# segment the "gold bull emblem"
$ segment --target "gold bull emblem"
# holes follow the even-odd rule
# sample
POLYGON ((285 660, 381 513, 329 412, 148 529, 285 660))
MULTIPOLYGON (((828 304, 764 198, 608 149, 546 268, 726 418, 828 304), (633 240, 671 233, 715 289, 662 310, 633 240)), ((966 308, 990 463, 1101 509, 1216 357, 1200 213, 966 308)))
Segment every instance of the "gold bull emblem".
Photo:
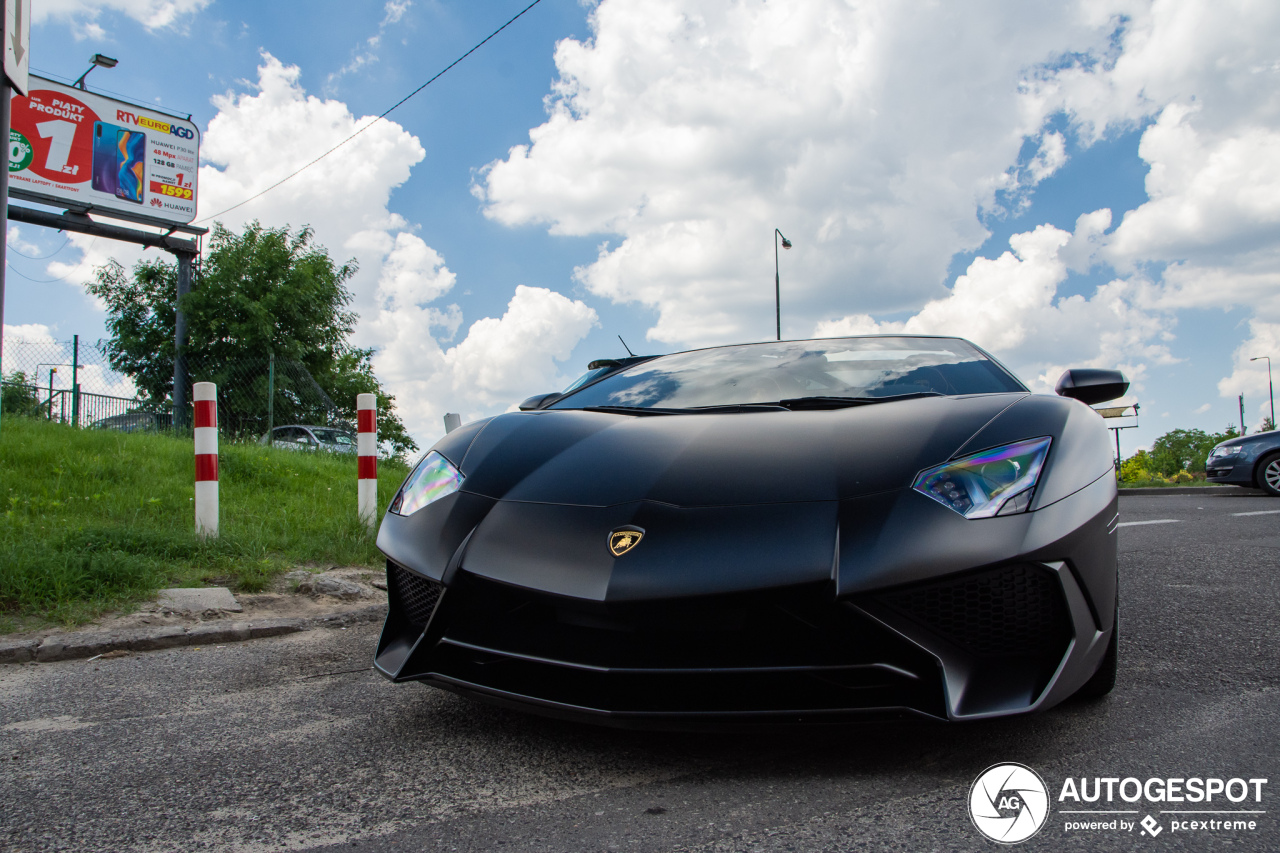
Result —
POLYGON ((616 530, 611 533, 609 539, 609 550, 615 557, 619 557, 631 550, 640 542, 644 535, 643 530, 616 530))

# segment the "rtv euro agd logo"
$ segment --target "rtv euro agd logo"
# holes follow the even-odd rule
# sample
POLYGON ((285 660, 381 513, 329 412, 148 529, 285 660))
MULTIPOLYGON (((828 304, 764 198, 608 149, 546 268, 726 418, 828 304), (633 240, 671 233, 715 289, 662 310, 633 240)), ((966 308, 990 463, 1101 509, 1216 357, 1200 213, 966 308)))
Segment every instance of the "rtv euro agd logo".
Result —
MULTIPOLYGON (((1145 779, 1112 777, 1067 778, 1064 782, 1058 798, 1064 833, 1107 832, 1132 833, 1137 827, 1141 835, 1155 837, 1167 828, 1174 834, 1192 833, 1231 834, 1257 831, 1259 817, 1267 812, 1248 806, 1260 804, 1267 779, 1177 777, 1145 779), (1139 802, 1153 812, 1139 819, 1139 802)), ((1051 798, 1043 778, 1028 766, 1015 763, 1001 763, 986 769, 972 784, 968 806, 973 825, 988 839, 1003 844, 1015 844, 1034 837, 1048 822, 1051 798)))

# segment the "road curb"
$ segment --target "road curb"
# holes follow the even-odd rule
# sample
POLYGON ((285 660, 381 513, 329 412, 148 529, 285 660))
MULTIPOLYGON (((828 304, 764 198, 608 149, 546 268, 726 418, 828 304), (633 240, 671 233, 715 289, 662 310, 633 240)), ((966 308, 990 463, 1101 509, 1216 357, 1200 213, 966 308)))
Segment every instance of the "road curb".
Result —
POLYGON ((39 639, 0 640, 0 664, 59 661, 88 658, 114 651, 152 651, 187 646, 228 643, 289 634, 320 627, 342 627, 381 620, 387 612, 387 604, 378 604, 332 613, 321 617, 264 619, 247 621, 202 623, 190 627, 174 626, 111 632, 73 632, 52 635, 39 639))
POLYGON ((1131 495, 1191 495, 1214 496, 1265 496, 1266 492, 1260 489, 1227 485, 1219 486, 1185 487, 1154 487, 1122 488, 1118 489, 1120 496, 1131 495))

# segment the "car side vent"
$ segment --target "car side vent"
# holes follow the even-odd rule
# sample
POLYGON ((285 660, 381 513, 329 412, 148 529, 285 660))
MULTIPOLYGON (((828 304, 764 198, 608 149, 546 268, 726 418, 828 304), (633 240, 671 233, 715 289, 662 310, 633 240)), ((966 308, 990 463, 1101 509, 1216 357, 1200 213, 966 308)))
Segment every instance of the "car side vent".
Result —
POLYGON ((392 601, 391 606, 400 610, 410 622, 419 627, 425 627, 430 619, 443 590, 442 585, 423 577, 389 561, 387 574, 389 591, 392 601))
POLYGON ((1037 656, 1047 653, 1059 653, 1071 636, 1070 620, 1059 581, 1050 570, 1036 565, 1015 564, 894 590, 877 596, 885 605, 972 654, 985 657, 1002 656, 1037 656))

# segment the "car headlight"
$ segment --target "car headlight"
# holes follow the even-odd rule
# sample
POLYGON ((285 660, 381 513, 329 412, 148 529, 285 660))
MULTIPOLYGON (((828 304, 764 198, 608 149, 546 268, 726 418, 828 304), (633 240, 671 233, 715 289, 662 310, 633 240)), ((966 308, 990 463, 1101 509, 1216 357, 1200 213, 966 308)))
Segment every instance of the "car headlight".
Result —
POLYGON ((1052 440, 1045 437, 1019 442, 983 451, 922 471, 912 485, 915 490, 935 500, 969 519, 1015 514, 1027 511, 1052 440))
POLYGON ((425 455, 398 492, 389 509, 394 513, 404 516, 408 516, 431 503, 459 490, 463 477, 451 463, 437 452, 431 451, 425 455))
POLYGON ((1211 452, 1210 459, 1225 458, 1242 455, 1246 448, 1242 445, 1222 447, 1215 447, 1211 452))

